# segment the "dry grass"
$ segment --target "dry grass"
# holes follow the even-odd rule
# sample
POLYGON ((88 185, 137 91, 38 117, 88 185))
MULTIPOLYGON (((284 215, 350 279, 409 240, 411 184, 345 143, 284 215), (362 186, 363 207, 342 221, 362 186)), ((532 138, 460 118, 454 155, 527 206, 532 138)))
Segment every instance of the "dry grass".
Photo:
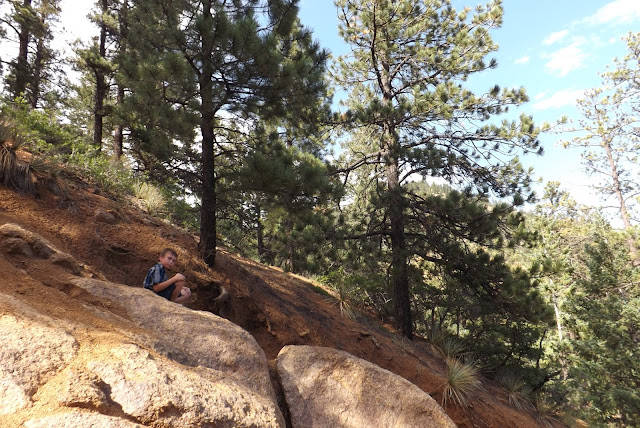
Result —
POLYGON ((141 207, 151 214, 157 214, 164 208, 166 201, 160 190, 156 187, 145 182, 138 182, 133 185, 134 196, 140 201, 141 207))

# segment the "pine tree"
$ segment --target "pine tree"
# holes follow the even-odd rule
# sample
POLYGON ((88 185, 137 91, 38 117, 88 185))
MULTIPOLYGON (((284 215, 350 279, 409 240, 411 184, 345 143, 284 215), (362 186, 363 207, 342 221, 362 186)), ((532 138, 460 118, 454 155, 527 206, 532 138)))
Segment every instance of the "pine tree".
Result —
POLYGON ((569 408, 579 416, 588 420, 595 426, 637 426, 640 422, 640 397, 638 393, 640 386, 640 359, 637 350, 640 345, 640 293, 637 270, 630 261, 628 251, 624 243, 624 235, 614 232, 599 236, 586 246, 583 259, 585 268, 572 274, 575 280, 566 305, 568 314, 567 328, 572 333, 560 349, 563 355, 570 363, 566 388, 569 408))
POLYGON ((633 227, 638 224, 637 197, 640 192, 640 185, 637 179, 638 173, 638 154, 640 150, 640 136, 638 132, 640 110, 637 101, 640 90, 640 34, 631 34, 627 37, 628 53, 626 57, 615 61, 615 69, 602 74, 603 86, 588 91, 583 99, 577 103, 583 117, 577 130, 582 134, 564 143, 565 147, 576 147, 584 149, 582 157, 587 173, 600 179, 595 186, 597 193, 607 199, 614 197, 616 211, 625 229, 630 235, 626 240, 634 263, 640 264, 640 258, 635 240, 633 227))
MULTIPOLYGON (((50 92, 54 92, 52 82, 61 77, 53 75, 52 70, 57 60, 57 53, 50 47, 53 39, 52 25, 56 20, 60 12, 59 0, 42 0, 38 1, 28 0, 13 0, 9 2, 13 7, 13 11, 1 19, 12 29, 18 42, 18 52, 14 60, 9 63, 10 67, 8 76, 6 78, 8 90, 13 98, 24 95, 33 109, 41 104, 43 96, 48 96, 50 92)), ((52 101, 48 99, 44 101, 52 101)))
MULTIPOLYGON (((284 61, 297 13, 296 1, 272 1, 262 4, 254 0, 224 2, 212 0, 168 2, 161 0, 133 2, 130 33, 135 36, 128 39, 129 47, 136 52, 141 66, 150 76, 139 73, 137 77, 149 83, 156 81, 156 90, 162 91, 173 86, 184 88, 183 92, 193 88, 193 93, 177 98, 165 96, 165 103, 172 103, 176 108, 197 114, 200 122, 201 147, 198 190, 201 201, 200 232, 200 252, 206 263, 212 266, 215 260, 217 195, 216 188, 216 157, 229 142, 220 139, 229 135, 223 131, 229 127, 231 117, 250 126, 254 117, 282 114, 287 100, 305 100, 317 90, 313 85, 306 87, 295 81, 305 82, 304 72, 308 68, 296 66, 310 60, 310 56, 300 56, 288 66, 284 61)), ((139 86, 133 90, 141 91, 139 86)))
MULTIPOLYGON (((338 82, 349 92, 348 101, 349 112, 344 118, 357 129, 342 171, 347 174, 365 166, 373 171, 373 177, 368 176, 372 196, 382 213, 367 232, 367 236, 383 236, 388 240, 391 253, 390 280, 394 295, 396 322, 404 336, 411 337, 413 329, 410 306, 410 260, 415 256, 440 264, 460 264, 456 269, 462 274, 473 265, 468 256, 457 262, 445 254, 451 247, 435 241, 446 236, 439 233, 443 223, 458 243, 468 238, 481 239, 478 243, 486 245, 497 237, 487 230, 484 237, 463 229, 457 230, 450 217, 440 208, 456 205, 456 200, 440 206, 434 198, 424 199, 407 191, 405 184, 416 176, 440 177, 459 187, 472 186, 480 194, 494 194, 502 198, 511 197, 519 204, 529 185, 528 173, 522 169, 516 156, 518 152, 538 152, 537 130, 530 117, 524 116, 513 122, 498 122, 492 118, 528 100, 523 89, 501 90, 497 85, 479 96, 462 86, 471 75, 496 67, 495 60, 485 64, 485 57, 497 48, 489 34, 489 29, 500 26, 502 19, 501 1, 493 1, 484 7, 479 6, 472 17, 467 10, 457 13, 446 0, 418 3, 412 1, 366 0, 341 0, 336 3, 340 9, 341 35, 352 48, 352 56, 340 59, 336 74, 338 82)), ((472 220, 463 227, 474 228, 472 220)))

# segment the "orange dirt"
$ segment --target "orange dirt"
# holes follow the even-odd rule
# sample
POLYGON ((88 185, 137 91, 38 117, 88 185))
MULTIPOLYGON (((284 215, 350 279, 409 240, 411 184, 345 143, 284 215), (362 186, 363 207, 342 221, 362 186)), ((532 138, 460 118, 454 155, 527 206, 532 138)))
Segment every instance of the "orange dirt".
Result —
MULTIPOLYGON (((158 252, 167 246, 178 249, 178 270, 188 277, 194 296, 188 307, 219 313, 249 331, 263 348, 268 359, 273 362, 282 346, 293 344, 315 345, 341 349, 400 375, 441 401, 444 381, 444 362, 424 339, 404 340, 391 328, 368 314, 359 313, 355 320, 343 316, 336 300, 316 291, 318 286, 303 278, 268 267, 219 249, 214 269, 210 269, 197 258, 197 241, 195 237, 163 221, 153 218, 125 203, 115 201, 82 183, 75 182, 65 193, 44 192, 39 199, 20 195, 0 185, 0 224, 15 223, 44 237, 61 250, 70 254, 110 281, 139 288, 147 271, 157 260, 158 252), (213 300, 219 293, 220 285, 228 289, 231 299, 221 307, 213 300), (113 215, 114 223, 97 220, 96 213, 113 215)), ((75 292, 68 284, 69 273, 62 269, 36 259, 29 263, 11 256, 0 258, 3 291, 53 316, 64 314, 65 318, 83 317, 76 301, 89 298, 75 292), (69 299, 52 296, 65 292, 69 299), (28 274, 18 276, 16 268, 28 274)), ((540 427, 533 415, 517 411, 508 405, 504 391, 485 380, 484 391, 476 393, 468 409, 450 405, 445 410, 459 427, 540 427)))

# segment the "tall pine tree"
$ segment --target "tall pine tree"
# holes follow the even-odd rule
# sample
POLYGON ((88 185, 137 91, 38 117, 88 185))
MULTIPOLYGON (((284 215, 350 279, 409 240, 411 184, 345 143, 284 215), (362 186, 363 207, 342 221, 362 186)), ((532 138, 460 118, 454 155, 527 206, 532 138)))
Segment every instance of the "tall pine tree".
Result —
MULTIPOLYGON (((474 240, 481 245, 500 245, 498 230, 476 228, 483 216, 459 213, 465 220, 456 226, 457 216, 446 209, 460 209, 459 202, 419 196, 410 192, 405 185, 416 176, 441 178, 460 188, 468 186, 481 194, 492 193, 502 198, 513 197, 518 204, 529 185, 528 173, 521 168, 516 156, 518 152, 538 152, 537 131, 530 117, 524 116, 513 122, 498 122, 492 118, 528 100, 523 89, 501 89, 496 86, 479 95, 462 86, 470 76, 496 67, 494 60, 485 63, 485 57, 497 48, 488 31, 501 25, 503 11, 500 1, 493 1, 470 16, 467 10, 456 12, 448 0, 426 2, 379 0, 339 0, 340 33, 353 50, 351 55, 340 59, 336 74, 339 84, 349 92, 347 121, 355 130, 342 172, 349 173, 364 167, 372 170, 373 175, 363 173, 378 205, 373 207, 377 220, 370 222, 366 236, 383 236, 390 249, 390 281, 393 291, 397 326, 405 336, 411 337, 413 332, 410 300, 410 261, 416 256, 448 267, 468 282, 472 277, 470 270, 482 267, 471 260, 482 261, 484 256, 474 257, 475 247, 463 244, 465 240, 474 240)), ((506 271, 494 269, 499 274, 485 278, 489 282, 473 281, 474 287, 493 297, 501 277, 506 271)), ((509 208, 501 206, 493 211, 496 216, 506 218, 509 208)), ((499 261, 487 259, 483 267, 488 274, 499 261)))
MULTIPOLYGON (((295 65, 308 62, 316 54, 298 56, 292 64, 286 63, 288 41, 293 37, 297 13, 297 0, 274 0, 266 2, 247 0, 230 2, 214 0, 185 0, 179 1, 147 0, 132 2, 130 37, 127 45, 138 58, 138 62, 148 75, 137 75, 148 89, 154 80, 157 92, 175 86, 187 89, 192 88, 194 92, 179 98, 164 96, 166 103, 195 114, 199 117, 199 127, 201 138, 198 187, 201 204, 199 249, 205 262, 211 266, 215 262, 217 197, 216 186, 216 156, 227 144, 225 131, 233 121, 251 126, 257 116, 282 115, 288 100, 306 100, 318 89, 313 84, 307 87, 294 83, 305 80, 305 68, 295 65)), ((139 85, 131 90, 141 91, 139 85)))

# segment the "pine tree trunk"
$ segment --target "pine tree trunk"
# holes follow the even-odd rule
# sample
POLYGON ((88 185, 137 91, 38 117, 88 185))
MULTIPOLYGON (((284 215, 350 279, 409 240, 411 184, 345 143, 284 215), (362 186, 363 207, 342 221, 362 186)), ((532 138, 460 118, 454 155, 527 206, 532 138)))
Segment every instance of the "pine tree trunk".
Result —
MULTIPOLYGON (((215 116, 215 108, 213 102, 213 67, 210 61, 203 61, 199 82, 201 99, 201 125, 202 143, 201 166, 202 197, 199 251, 202 258, 208 266, 213 267, 215 261, 217 240, 216 233, 216 202, 215 173, 214 140, 213 123, 215 116)), ((209 34, 202 37, 202 51, 205 58, 210 58, 213 52, 213 35, 209 34)), ((204 23, 212 23, 211 7, 212 9, 212 1, 206 1, 203 10, 204 23)))
MULTIPOLYGON (((128 24, 127 20, 128 10, 128 1, 124 1, 119 9, 119 28, 120 32, 119 37, 119 55, 124 56, 127 52, 127 46, 128 24)), ((121 123, 117 123, 114 130, 113 149, 115 159, 120 159, 123 153, 124 129, 124 125, 121 123)), ((122 106, 124 102, 125 92, 125 87, 121 84, 117 84, 117 91, 116 106, 122 106)))
MULTIPOLYGON (((97 65, 94 72, 96 77, 96 89, 94 101, 94 122, 93 143, 101 151, 102 145, 104 106, 104 102, 107 92, 107 86, 104 72, 101 67, 97 65)), ((104 22, 100 22, 99 54, 101 58, 106 58, 106 26, 104 22)), ((101 5, 101 11, 106 12, 108 5, 106 0, 102 0, 101 5)))
POLYGON ((261 209, 259 205, 255 205, 255 209, 257 213, 257 223, 256 227, 257 239, 257 250, 260 262, 264 262, 265 251, 264 244, 264 227, 262 223, 261 214, 261 209))
MULTIPOLYGON (((202 197, 199 250, 200 254, 204 261, 208 266, 213 267, 215 262, 216 248, 216 196, 214 166, 214 142, 213 125, 214 113, 212 107, 211 94, 208 99, 203 96, 201 125, 202 141, 201 167, 202 197)), ((204 92, 209 95, 212 92, 204 92)))
MULTIPOLYGON (((114 157, 117 159, 120 159, 123 153, 124 127, 122 123, 115 124, 113 146, 114 157)), ((118 84, 117 95, 117 99, 116 101, 117 105, 122 105, 124 98, 124 86, 118 84)))
MULTIPOLYGON (((412 339, 413 335, 413 328, 410 307, 410 301, 407 256, 405 237, 404 212, 404 202, 400 180, 399 162, 396 154, 398 142, 393 122, 389 121, 383 124, 383 144, 386 161, 386 172, 389 197, 389 207, 390 235, 392 250, 391 275, 391 284, 393 289, 395 320, 396 326, 404 337, 412 339)), ((392 107, 392 91, 391 78, 389 61, 384 54, 379 55, 372 50, 374 57, 380 60, 379 81, 384 103, 392 107)))
MULTIPOLYGON (((30 35, 30 19, 24 19, 20 26, 19 39, 19 51, 16 63, 15 75, 14 97, 17 97, 26 91, 27 84, 29 79, 28 62, 28 46, 30 35)), ((28 10, 31 10, 31 0, 24 0, 23 7, 28 10)))
POLYGON ((392 133, 389 127, 385 125, 385 136, 387 136, 387 161, 386 172, 388 185, 389 201, 390 238, 392 247, 391 280, 394 296, 395 323, 402 335, 410 339, 413 337, 410 301, 406 245, 404 226, 404 202, 399 177, 399 170, 397 160, 392 153, 394 143, 392 133))
MULTIPOLYGON (((623 194, 616 163, 613 154, 612 148, 610 143, 606 140, 604 147, 611 171, 611 175, 613 180, 614 191, 618 200, 620 209, 621 218, 622 218, 625 230, 632 230, 631 220, 623 194)), ((629 237, 627 240, 627 244, 629 249, 631 259, 634 265, 640 264, 640 260, 638 257, 638 252, 633 238, 629 237)))
MULTIPOLYGON (((44 51, 45 47, 44 42, 44 38, 40 38, 37 42, 36 54, 34 64, 31 80, 31 90, 29 96, 29 102, 32 109, 36 108, 38 103, 40 94, 41 78, 44 61, 44 51)), ((44 27, 44 20, 42 24, 44 27)))

